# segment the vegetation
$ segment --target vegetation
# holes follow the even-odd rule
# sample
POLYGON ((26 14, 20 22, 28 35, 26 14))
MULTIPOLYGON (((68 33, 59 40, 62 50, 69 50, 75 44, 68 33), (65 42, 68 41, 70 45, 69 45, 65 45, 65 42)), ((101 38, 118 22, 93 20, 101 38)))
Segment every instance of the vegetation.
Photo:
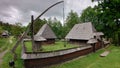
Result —
MULTIPOLYGON (((59 50, 72 48, 77 47, 79 46, 75 45, 74 45, 67 43, 65 48, 64 43, 65 42, 58 41, 60 42, 55 42, 55 44, 47 45, 42 45, 42 52, 51 51, 59 50)), ((32 43, 30 42, 25 42, 25 45, 27 49, 27 52, 32 52, 32 43)))
MULTIPOLYGON (((53 30, 57 36, 60 39, 65 37, 66 35, 74 25, 83 22, 92 22, 95 27, 97 30, 98 31, 102 31, 105 35, 105 37, 110 38, 111 38, 114 44, 116 45, 120 45, 120 8, 119 10, 120 4, 120 0, 99 0, 97 5, 94 7, 89 7, 84 10, 83 11, 81 15, 82 16, 78 16, 78 14, 72 10, 69 13, 66 19, 64 24, 62 25, 56 18, 52 19, 51 18, 47 20, 45 19, 40 19, 35 23, 34 24, 34 34, 36 34, 39 29, 40 29, 43 24, 48 23, 53 30)), ((87 56, 82 59, 75 60, 67 63, 51 67, 54 68, 118 68, 120 67, 119 62, 120 64, 119 56, 120 58, 119 53, 120 55, 119 47, 113 46, 111 46, 107 49, 112 51, 110 53, 107 57, 102 58, 98 55, 104 51, 105 50, 101 50, 95 53, 87 55, 87 56)), ((15 40, 13 37, 13 43, 11 43, 9 42, 10 38, 0 38, 0 52, 4 51, 8 49, 8 53, 3 57, 3 62, 1 67, 0 65, 0 67, 5 68, 9 68, 8 63, 9 61, 13 59, 13 57, 11 53, 10 52, 11 47, 12 49, 14 42, 15 44, 15 40)), ((0 36, 6 29, 9 33, 10 31, 10 35, 17 37, 21 35, 21 33, 23 33, 27 27, 23 27, 20 23, 12 24, 7 23, 0 21, 0 36)), ((65 48, 63 45, 65 44, 62 42, 58 42, 54 44, 56 45, 43 46, 43 51, 57 50, 62 49, 74 47, 74 44, 73 46, 68 44, 65 48), (54 47, 51 47, 52 46, 54 47)), ((19 46, 16 51, 18 55, 18 58, 16 62, 15 61, 16 68, 22 68, 23 64, 22 60, 20 59, 21 51, 21 46, 19 46)), ((27 43, 25 44, 30 46, 27 46, 28 51, 31 51, 32 49, 31 43, 27 43)), ((94 1, 96 0, 91 0, 94 1)), ((29 34, 30 36, 30 33, 29 34)))
POLYGON ((21 23, 11 24, 0 21, 0 35, 3 33, 1 32, 8 31, 10 35, 16 37, 16 38, 22 34, 25 30, 26 28, 22 26, 22 24, 21 23))
POLYGON ((101 49, 103 50, 100 50, 95 53, 90 54, 82 58, 77 58, 79 59, 72 60, 69 62, 64 63, 57 65, 52 66, 49 68, 120 68, 119 62, 120 64, 120 58, 119 60, 120 54, 119 56, 120 52, 120 47, 115 46, 111 45, 111 46, 107 48, 108 51, 109 49, 110 53, 105 57, 100 57, 100 54, 104 52, 106 49, 101 49))
MULTIPOLYGON (((120 51, 120 47, 111 45, 111 46, 106 49, 104 49, 100 50, 95 53, 90 54, 82 58, 77 58, 79 59, 72 60, 69 62, 68 62, 61 64, 50 67, 51 68, 74 68, 72 67, 76 68, 80 68, 78 67, 85 68, 119 68, 120 66, 119 64, 120 62, 119 58, 120 56, 119 57, 120 51), (106 50, 109 50, 110 52, 111 53, 107 55, 109 56, 103 57, 98 56, 103 52, 106 50)), ((8 66, 9 61, 13 60, 13 56, 10 51, 12 47, 15 42, 15 40, 13 37, 12 41, 13 39, 13 43, 11 44, 9 44, 8 49, 9 50, 5 55, 3 58, 3 62, 1 66, 1 68, 9 68, 9 64, 8 66)), ((19 46, 16 50, 16 51, 18 58, 15 62, 15 67, 18 68, 23 68, 23 60, 19 58, 21 58, 21 46, 19 46)), ((52 47, 50 47, 52 46, 48 47, 48 50, 51 50, 52 47)), ((58 44, 64 44, 60 42, 57 42, 59 43, 55 43, 58 44)))
MULTIPOLYGON (((119 14, 120 10, 120 9, 117 8, 120 7, 120 1, 118 0, 113 0, 115 1, 111 0, 99 0, 98 2, 98 6, 97 4, 96 6, 92 8, 93 7, 89 7, 84 10, 83 11, 80 17, 79 18, 78 22, 77 22, 78 17, 74 17, 75 19, 72 18, 74 15, 70 16, 72 14, 68 14, 68 18, 66 19, 66 26, 70 26, 68 25, 73 26, 75 24, 76 24, 79 22, 92 22, 95 27, 97 30, 98 31, 102 31, 105 35, 106 38, 111 38, 113 43, 117 45, 120 45, 120 12, 119 14), (69 20, 69 18, 71 23, 69 25, 69 22, 67 20, 69 20), (77 20, 76 21, 72 21, 74 20, 76 19, 77 20), (70 20, 69 15, 71 18, 71 19, 70 20)), ((93 0, 91 1, 95 1, 97 0, 93 0)), ((67 31, 69 31, 68 29, 67 31)), ((77 13, 76 15, 77 16, 77 13)))
MULTIPOLYGON (((76 12, 75 13, 72 9, 68 14, 67 17, 62 25, 59 20, 56 19, 58 18, 49 18, 47 21, 44 17, 44 19, 40 19, 34 23, 34 34, 36 34, 43 24, 48 23, 51 27, 55 33, 58 38, 60 38, 60 39, 65 37, 66 35, 75 24, 83 22, 92 22, 96 28, 98 32, 99 31, 100 31, 104 33, 106 38, 110 38, 112 39, 114 44, 119 45, 120 45, 120 9, 117 9, 120 7, 119 3, 120 5, 120 0, 99 0, 97 5, 94 7, 93 8, 89 7, 84 10, 83 11, 80 17, 76 12)), ((19 23, 17 23, 13 25, 0 21, 0 35, 4 30, 8 30, 11 34, 11 35, 18 36, 25 31, 26 27, 21 27, 23 26, 19 23)), ((95 0, 90 0, 93 1, 97 1, 95 0)))
POLYGON ((48 23, 56 35, 58 39, 59 37, 59 39, 63 38, 64 32, 63 31, 63 27, 60 21, 58 21, 55 17, 53 20, 50 18, 49 18, 47 23, 48 23))
MULTIPOLYGON (((45 20, 45 19, 40 22, 44 21, 49 24, 59 39, 60 38, 64 38, 66 35, 75 24, 80 23, 88 22, 92 22, 95 27, 98 30, 96 31, 100 31, 104 33, 106 35, 103 35, 107 38, 111 38, 112 42, 116 44, 116 45, 120 45, 120 12, 119 14, 120 10, 120 9, 117 8, 120 7, 120 1, 118 0, 100 0, 102 1, 98 1, 98 5, 97 5, 92 8, 93 7, 89 7, 84 10, 83 11, 80 17, 76 12, 75 13, 72 9, 68 14, 67 17, 63 25, 55 18, 52 20, 51 18, 47 20, 45 20)), ((38 26, 40 25, 36 25, 36 27, 38 26)), ((91 0, 93 1, 95 0, 91 0)))
POLYGON ((10 47, 8 47, 10 43, 11 46, 12 42, 13 41, 9 41, 13 38, 11 37, 7 38, 0 38, 0 52, 2 52, 8 49, 10 47))
MULTIPOLYGON (((5 56, 1 59, 3 59, 2 66, 1 64, 0 68, 9 68, 9 63, 12 59, 13 61, 13 56, 11 52, 12 51, 10 51, 13 46, 14 43, 15 45, 16 39, 13 37, 9 37, 11 38, 4 38, 6 39, 12 40, 12 43, 9 42, 6 44, 3 45, 8 47, 5 49, 9 51, 4 55, 5 56)), ((19 46, 16 50, 18 60, 17 58, 17 61, 15 61, 15 67, 18 68, 23 68, 23 60, 19 58, 21 58, 21 46, 19 46)), ((4 41, 6 41, 5 39, 4 41)), ((7 41, 8 41, 9 40, 7 40, 7 41)))

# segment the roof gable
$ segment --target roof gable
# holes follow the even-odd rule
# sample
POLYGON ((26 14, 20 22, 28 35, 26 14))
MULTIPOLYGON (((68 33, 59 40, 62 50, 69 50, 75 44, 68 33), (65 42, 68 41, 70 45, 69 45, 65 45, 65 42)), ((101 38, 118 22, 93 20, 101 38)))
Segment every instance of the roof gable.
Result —
POLYGON ((36 35, 37 36, 41 36, 45 38, 46 39, 56 38, 56 36, 52 30, 49 26, 48 24, 44 24, 41 28, 36 35))
POLYGON ((95 31, 96 33, 96 30, 93 26, 91 22, 86 22, 88 23, 82 23, 74 25, 74 26, 70 31, 65 38, 68 39, 78 39, 85 40, 89 40, 89 39, 94 37, 93 34, 95 31))

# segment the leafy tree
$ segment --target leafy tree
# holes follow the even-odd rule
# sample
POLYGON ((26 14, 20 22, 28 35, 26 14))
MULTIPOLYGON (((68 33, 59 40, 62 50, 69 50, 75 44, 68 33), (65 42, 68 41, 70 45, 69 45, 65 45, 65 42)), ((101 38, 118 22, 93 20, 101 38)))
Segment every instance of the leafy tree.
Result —
POLYGON ((66 22, 63 27, 63 34, 64 32, 63 36, 64 38, 67 34, 72 28, 75 24, 80 23, 79 19, 80 21, 78 14, 72 10, 71 10, 68 15, 66 19, 66 22))
POLYGON ((96 13, 95 8, 88 7, 87 9, 86 7, 85 11, 84 9, 80 17, 80 21, 83 22, 92 22, 95 27, 97 30, 101 30, 100 23, 98 23, 97 11, 96 13))
POLYGON ((20 23, 14 23, 16 24, 12 26, 11 29, 11 34, 15 36, 16 38, 21 35, 24 31, 22 27, 22 24, 20 23))
POLYGON ((79 23, 79 17, 77 13, 75 11, 74 13, 72 9, 71 12, 68 14, 65 25, 70 29, 76 24, 79 23))
POLYGON ((98 1, 98 5, 96 9, 96 10, 98 14, 99 21, 103 22, 104 23, 103 27, 105 28, 104 31, 107 37, 112 37, 114 43, 119 44, 120 46, 120 8, 119 10, 120 4, 120 0, 100 0, 102 1, 98 1))
POLYGON ((63 33, 62 28, 63 28, 61 22, 59 21, 55 18, 52 20, 50 17, 48 20, 48 23, 52 29, 55 33, 58 38, 62 38, 63 36, 62 37, 63 33))
POLYGON ((34 34, 36 34, 42 26, 46 23, 47 23, 47 20, 45 19, 41 20, 43 19, 38 19, 34 24, 34 34))

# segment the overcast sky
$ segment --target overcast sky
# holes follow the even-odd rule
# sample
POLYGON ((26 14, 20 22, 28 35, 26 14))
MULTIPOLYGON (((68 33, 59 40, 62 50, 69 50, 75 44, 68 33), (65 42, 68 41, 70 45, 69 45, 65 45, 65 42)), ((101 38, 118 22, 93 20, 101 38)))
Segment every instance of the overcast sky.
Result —
MULTIPOLYGON (((59 1, 62 1, 60 0, 0 0, 0 20, 6 22, 13 24, 17 22, 19 22, 23 24, 23 25, 27 25, 30 20, 31 15, 34 15, 36 17, 40 14, 47 8, 53 4, 59 1)), ((72 10, 76 12, 80 15, 81 14, 83 9, 88 8, 86 7, 90 6, 94 7, 92 6, 97 5, 97 2, 91 2, 91 0, 63 0, 65 1, 64 6, 65 12, 64 10, 65 16, 66 17, 68 13, 72 10)), ((47 18, 47 19, 51 17, 55 17, 60 20, 62 21, 63 13, 63 5, 62 3, 60 4, 55 6, 42 16, 41 18, 47 18)))

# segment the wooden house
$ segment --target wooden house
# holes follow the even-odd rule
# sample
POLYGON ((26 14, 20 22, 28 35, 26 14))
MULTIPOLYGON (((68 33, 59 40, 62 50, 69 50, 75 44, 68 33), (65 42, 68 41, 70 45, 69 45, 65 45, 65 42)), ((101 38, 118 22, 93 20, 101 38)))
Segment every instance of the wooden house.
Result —
POLYGON ((87 43, 90 39, 94 38, 98 40, 101 40, 101 37, 99 36, 105 35, 101 32, 97 32, 95 28, 93 26, 91 22, 86 22, 88 23, 81 23, 74 25, 74 26, 66 36, 65 38, 69 41, 67 42, 69 42, 73 44, 77 44, 78 45, 83 46, 87 45, 87 43))
POLYGON ((4 31, 4 33, 3 31, 1 36, 5 38, 9 37, 9 32, 8 31, 4 31))
POLYGON ((46 39, 46 41, 42 41, 41 44, 54 44, 55 43, 55 39, 58 38, 56 36, 48 24, 44 24, 35 36, 39 38, 40 37, 44 37, 42 38, 46 39))

